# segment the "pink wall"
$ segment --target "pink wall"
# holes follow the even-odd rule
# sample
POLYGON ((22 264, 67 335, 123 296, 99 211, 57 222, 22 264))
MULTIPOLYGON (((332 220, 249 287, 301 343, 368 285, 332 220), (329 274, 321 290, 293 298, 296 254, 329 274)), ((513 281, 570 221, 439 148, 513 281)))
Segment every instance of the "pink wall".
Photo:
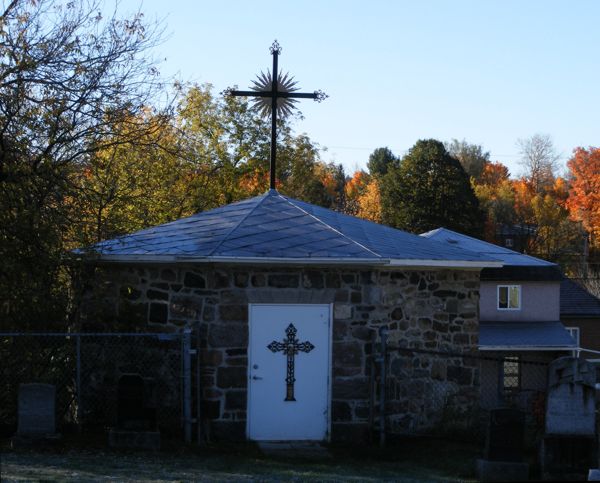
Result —
POLYGON ((482 281, 480 287, 480 320, 485 321, 553 321, 560 320, 560 282, 492 282, 482 281), (521 285, 521 310, 497 310, 497 285, 521 285))

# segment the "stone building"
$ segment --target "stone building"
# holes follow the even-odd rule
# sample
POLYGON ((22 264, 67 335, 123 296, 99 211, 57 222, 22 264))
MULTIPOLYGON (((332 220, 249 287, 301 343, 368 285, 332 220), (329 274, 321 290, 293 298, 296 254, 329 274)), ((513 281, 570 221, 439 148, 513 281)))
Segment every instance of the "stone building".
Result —
MULTIPOLYGON (((454 352, 477 350, 480 271, 486 267, 501 267, 501 261, 485 256, 295 200, 271 190, 266 194, 96 245, 88 254, 95 268, 96 281, 83 302, 81 319, 84 328, 97 330, 107 326, 121 330, 179 330, 185 326, 199 330, 202 355, 202 401, 205 431, 214 439, 358 441, 366 438, 369 430, 370 362, 380 327, 388 328, 391 345, 454 352)), ((447 396, 455 394, 462 407, 477 403, 479 378, 476 367, 464 367, 450 359, 443 364, 423 364, 411 392, 401 391, 389 400, 387 413, 391 422, 430 413, 432 401, 426 393, 428 379, 447 380, 447 396)), ((391 354, 389 368, 396 368, 391 354)))

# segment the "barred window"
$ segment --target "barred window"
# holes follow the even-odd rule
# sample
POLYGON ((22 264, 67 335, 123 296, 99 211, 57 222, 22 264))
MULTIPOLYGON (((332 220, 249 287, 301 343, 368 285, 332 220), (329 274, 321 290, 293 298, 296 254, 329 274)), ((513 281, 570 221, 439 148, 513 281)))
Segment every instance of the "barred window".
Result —
POLYGON ((520 370, 521 366, 518 356, 509 356, 504 358, 503 363, 503 388, 505 392, 512 392, 517 391, 520 387, 521 372, 520 370))

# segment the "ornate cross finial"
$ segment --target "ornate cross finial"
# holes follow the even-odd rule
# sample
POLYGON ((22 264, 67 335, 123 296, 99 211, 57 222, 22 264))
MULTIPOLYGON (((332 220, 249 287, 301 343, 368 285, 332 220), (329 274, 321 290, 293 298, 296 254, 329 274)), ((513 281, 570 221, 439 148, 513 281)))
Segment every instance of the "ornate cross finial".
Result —
POLYGON ((280 45, 276 39, 275 39, 273 43, 270 48, 270 53, 273 54, 276 52, 278 53, 276 54, 281 54, 282 49, 280 45))
POLYGON ((278 69, 278 57, 282 50, 276 39, 271 46, 270 51, 273 57, 273 64, 272 71, 258 75, 250 91, 244 91, 229 89, 224 91, 224 95, 252 97, 256 109, 264 116, 271 115, 271 142, 270 165, 270 188, 275 189, 276 158, 277 116, 284 118, 293 112, 297 99, 308 98, 321 102, 329 96, 320 90, 309 93, 303 93, 297 92, 296 82, 293 77, 288 74, 283 75, 278 69))

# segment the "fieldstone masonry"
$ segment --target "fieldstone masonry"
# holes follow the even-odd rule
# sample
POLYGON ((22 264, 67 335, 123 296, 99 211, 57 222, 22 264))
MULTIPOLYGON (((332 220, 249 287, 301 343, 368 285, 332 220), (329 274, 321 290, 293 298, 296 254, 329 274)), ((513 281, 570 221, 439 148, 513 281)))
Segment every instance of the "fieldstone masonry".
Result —
MULTIPOLYGON (((368 431, 370 374, 369 361, 373 350, 374 335, 382 325, 389 329, 389 344, 402 347, 459 352, 475 350, 477 346, 478 320, 479 272, 463 270, 414 271, 406 270, 365 270, 334 268, 266 268, 212 265, 180 266, 138 266, 106 265, 96 270, 96 282, 90 286, 82 305, 81 323, 84 330, 142 330, 176 331, 187 326, 200 329, 202 348, 203 415, 209 435, 216 439, 244 439, 246 422, 248 303, 333 303, 332 440, 349 440, 366 439, 368 431)), ((441 396, 446 403, 451 399, 461 411, 478 401, 479 374, 476 367, 470 367, 461 360, 414 357, 391 353, 388 359, 391 388, 387 405, 387 413, 392 427, 421 427, 433 422, 443 403, 431 395, 431 381, 442 381, 445 393, 441 396)))

